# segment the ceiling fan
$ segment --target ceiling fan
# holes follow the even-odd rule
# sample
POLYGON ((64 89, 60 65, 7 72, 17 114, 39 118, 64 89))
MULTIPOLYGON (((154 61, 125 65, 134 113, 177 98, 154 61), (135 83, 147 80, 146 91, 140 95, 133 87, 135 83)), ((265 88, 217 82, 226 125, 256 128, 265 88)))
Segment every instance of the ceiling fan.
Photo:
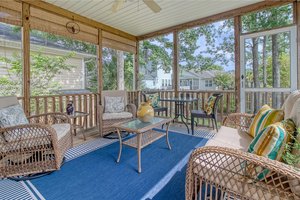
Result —
MULTIPOLYGON (((143 0, 144 3, 155 13, 157 13, 161 11, 161 7, 153 0, 143 0)), ((124 4, 127 0, 115 0, 112 6, 112 10, 114 13, 118 11, 122 8, 124 4)))

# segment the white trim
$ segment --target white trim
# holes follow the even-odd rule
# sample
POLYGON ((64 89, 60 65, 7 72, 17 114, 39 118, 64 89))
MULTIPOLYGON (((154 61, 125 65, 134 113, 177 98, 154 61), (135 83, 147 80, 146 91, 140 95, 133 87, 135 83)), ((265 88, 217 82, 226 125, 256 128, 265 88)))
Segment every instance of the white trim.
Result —
POLYGON ((46 200, 42 195, 36 188, 29 180, 26 181, 27 183, 31 188, 37 195, 41 200, 46 200))
POLYGON ((29 194, 33 200, 37 200, 36 196, 35 196, 28 186, 23 182, 25 181, 20 181, 20 182, 25 189, 29 194))
POLYGON ((259 32, 242 35, 240 37, 240 69, 241 73, 240 76, 244 76, 244 79, 240 81, 240 100, 241 112, 245 112, 245 92, 289 92, 293 91, 297 89, 297 30, 295 25, 294 25, 292 26, 291 26, 280 28, 259 32), (290 32, 290 84, 290 88, 245 88, 245 53, 245 39, 254 38, 263 36, 276 34, 280 33, 284 33, 285 32, 290 32))
POLYGON ((291 92, 291 88, 244 88, 244 91, 247 92, 291 92))

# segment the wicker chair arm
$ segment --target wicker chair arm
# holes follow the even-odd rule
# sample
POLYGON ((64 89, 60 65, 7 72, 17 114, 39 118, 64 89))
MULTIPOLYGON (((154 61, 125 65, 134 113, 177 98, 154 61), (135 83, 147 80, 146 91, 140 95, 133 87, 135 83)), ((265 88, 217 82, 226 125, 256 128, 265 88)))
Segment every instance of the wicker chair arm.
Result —
MULTIPOLYGON (((4 158, 8 157, 11 161, 16 162, 21 162, 25 158, 29 155, 42 155, 42 153, 46 152, 50 155, 56 155, 55 157, 56 163, 59 163, 59 158, 61 157, 60 153, 58 146, 58 140, 57 135, 54 129, 50 126, 42 124, 26 124, 4 128, 0 128, 0 137, 2 137, 2 140, 0 140, 1 145, 0 158, 4 158)), ((9 167, 10 166, 5 159, 0 159, 0 167, 3 166, 8 168, 0 172, 0 177, 6 177, 11 174, 9 167)), ((36 157, 34 162, 39 162, 38 159, 44 159, 42 158, 36 157)), ((55 166, 58 170, 59 165, 55 166)))
POLYGON ((134 119, 135 117, 136 119, 136 115, 137 109, 135 104, 129 104, 125 107, 127 107, 128 111, 132 113, 134 119))
POLYGON ((228 126, 229 127, 238 129, 247 133, 253 119, 254 115, 245 113, 233 113, 231 114, 230 114, 224 119, 223 124, 224 126, 228 126))
MULTIPOLYGON (((223 191, 226 191, 228 194, 240 197, 240 199, 251 199, 251 195, 264 195, 257 198, 259 199, 265 199, 265 194, 278 195, 287 199, 295 199, 296 195, 291 192, 289 182, 288 180, 296 180, 300 181, 300 172, 291 166, 287 165, 283 163, 242 151, 224 147, 209 146, 196 149, 190 157, 187 170, 186 179, 186 199, 192 199, 196 196, 195 191, 198 183, 203 181, 223 191), (258 178, 263 172, 268 172, 262 178, 258 178), (232 188, 239 188, 235 190, 232 188)), ((202 190, 202 188, 198 190, 198 192, 202 190)))
POLYGON ((70 120, 69 116, 63 113, 44 113, 46 114, 35 115, 28 117, 28 119, 30 122, 31 123, 36 123, 49 124, 47 125, 62 123, 67 123, 71 124, 71 120, 70 120))

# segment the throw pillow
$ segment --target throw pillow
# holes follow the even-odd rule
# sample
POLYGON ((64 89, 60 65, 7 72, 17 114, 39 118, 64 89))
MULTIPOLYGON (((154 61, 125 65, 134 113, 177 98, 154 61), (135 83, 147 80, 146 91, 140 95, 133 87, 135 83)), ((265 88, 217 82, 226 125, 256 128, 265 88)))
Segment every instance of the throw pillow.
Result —
POLYGON ((216 99, 216 97, 214 96, 210 96, 204 106, 204 111, 207 115, 211 115, 213 113, 213 109, 216 99))
POLYGON ((266 127, 271 124, 282 121, 284 117, 284 115, 283 110, 279 110, 273 109, 267 105, 264 105, 258 112, 255 116, 249 128, 249 133, 252 137, 256 137, 256 135, 266 127))
POLYGON ((0 109, 0 127, 4 128, 5 127, 15 126, 18 125, 27 124, 29 123, 26 117, 22 107, 22 106, 18 104, 16 105, 15 105, 0 109))
POLYGON ((113 97, 105 96, 105 110, 104 108, 105 113, 117 113, 124 112, 125 108, 125 104, 124 97, 113 97))
POLYGON ((154 107, 154 108, 159 106, 159 93, 155 93, 151 94, 145 94, 146 96, 146 101, 150 101, 151 106, 154 107))
MULTIPOLYGON (((285 146, 290 140, 291 138, 290 136, 294 134, 295 130, 295 125, 292 120, 288 119, 268 126, 259 132, 250 144, 247 152, 253 153, 257 155, 269 158, 269 159, 281 161, 285 146)), ((270 171, 256 168, 256 170, 251 170, 248 166, 247 170, 249 174, 257 175, 257 178, 260 180, 264 178, 268 173, 270 171), (254 174, 258 171, 262 171, 258 174, 254 174)))

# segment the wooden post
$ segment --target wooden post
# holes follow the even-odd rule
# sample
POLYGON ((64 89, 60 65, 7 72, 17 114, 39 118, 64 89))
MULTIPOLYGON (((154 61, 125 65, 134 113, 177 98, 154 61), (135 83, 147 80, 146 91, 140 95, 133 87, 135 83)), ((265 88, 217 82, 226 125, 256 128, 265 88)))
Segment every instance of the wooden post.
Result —
POLYGON ((300 73, 300 2, 296 1, 298 2, 294 2, 293 7, 294 5, 294 21, 297 26, 297 88, 300 89, 300 79, 299 81, 300 73))
POLYGON ((241 81, 241 74, 240 55, 240 42, 241 24, 241 18, 240 16, 236 16, 235 18, 234 16, 234 28, 235 46, 235 96, 236 112, 240 112, 241 108, 240 109, 240 104, 241 98, 240 100, 241 93, 241 89, 240 85, 241 81))
POLYGON ((135 90, 135 91, 140 89, 139 76, 139 41, 137 41, 136 44, 136 51, 134 57, 134 71, 133 86, 133 90, 135 90))
MULTIPOLYGON (((97 107, 96 105, 97 109, 101 103, 103 87, 103 71, 102 54, 102 29, 98 29, 98 37, 97 54, 97 66, 98 72, 98 94, 100 94, 95 97, 99 98, 96 100, 97 107)), ((98 128, 99 131, 101 136, 102 136, 102 128, 101 124, 102 124, 100 117, 99 109, 98 108, 96 113, 95 113, 97 121, 96 121, 98 128)))
POLYGON ((124 55, 123 51, 120 50, 116 50, 117 58, 117 90, 125 90, 125 86, 124 73, 124 55))
POLYGON ((98 71, 98 92, 101 96, 101 93, 103 89, 103 74, 102 57, 102 30, 100 29, 98 29, 98 37, 97 54, 97 59, 98 63, 97 61, 98 69, 97 67, 98 71))
POLYGON ((179 86, 178 88, 179 81, 178 64, 178 33, 179 32, 175 31, 173 33, 173 86, 175 93, 175 97, 179 97, 178 96, 179 86))
POLYGON ((29 4, 25 3, 22 3, 22 44, 23 64, 23 90, 24 102, 23 100, 24 105, 23 105, 26 116, 30 116, 30 25, 29 21, 30 13, 30 8, 29 4))

